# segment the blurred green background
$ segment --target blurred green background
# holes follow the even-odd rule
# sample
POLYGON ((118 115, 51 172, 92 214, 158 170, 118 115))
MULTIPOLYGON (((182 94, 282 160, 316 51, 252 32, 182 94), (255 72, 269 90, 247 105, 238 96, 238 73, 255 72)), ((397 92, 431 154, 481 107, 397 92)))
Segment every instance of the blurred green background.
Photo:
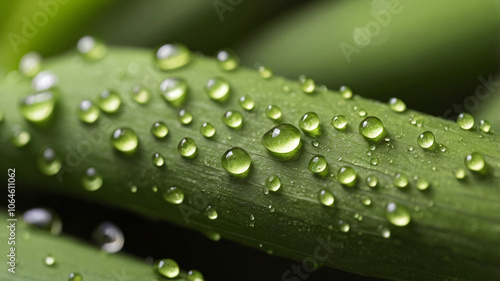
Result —
MULTIPOLYGON (((403 99, 409 107, 433 115, 453 119, 463 111, 491 121, 493 130, 500 131, 500 78, 497 74, 500 68, 500 0, 452 0, 434 1, 428 0, 318 1, 280 0, 270 1, 216 0, 212 1, 200 0, 183 1, 165 0, 132 1, 104 0, 73 1, 69 0, 6 0, 0 2, 0 75, 4 76, 16 69, 20 58, 29 51, 37 51, 45 57, 53 56, 74 48, 78 39, 85 35, 93 35, 110 45, 152 48, 167 42, 180 42, 197 52, 212 56, 218 49, 230 47, 241 57, 243 66, 254 67, 258 63, 271 67, 275 73, 293 79, 303 74, 315 79, 317 83, 336 89, 343 85, 349 85, 356 94, 385 102, 391 97, 396 96, 403 99)), ((181 264, 188 264, 201 270, 210 280, 277 280, 295 262, 271 257, 257 251, 246 249, 229 242, 214 243, 201 236, 165 223, 152 223, 138 217, 133 224, 122 219, 123 213, 98 206, 103 209, 91 219, 87 216, 80 217, 78 226, 65 223, 67 233, 88 239, 87 225, 100 217, 120 222, 128 235, 125 250, 139 256, 163 256, 162 251, 174 251, 165 255, 177 257, 181 264), (140 224, 147 230, 155 233, 151 237, 161 239, 161 233, 167 232, 184 242, 174 249, 160 248, 139 238, 134 231, 135 224, 140 224)), ((88 203, 66 198, 48 201, 48 205, 60 212, 69 214, 88 211, 88 203)), ((309 280, 339 279, 344 280, 375 280, 329 269, 323 269, 310 276, 309 280)), ((25 208, 33 207, 41 202, 39 198, 26 193, 25 208)))

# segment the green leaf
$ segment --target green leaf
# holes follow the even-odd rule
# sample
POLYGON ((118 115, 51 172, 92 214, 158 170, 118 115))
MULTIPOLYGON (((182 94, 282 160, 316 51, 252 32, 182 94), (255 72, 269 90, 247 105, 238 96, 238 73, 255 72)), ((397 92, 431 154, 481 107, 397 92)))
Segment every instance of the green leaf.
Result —
MULTIPOLYGON (((188 66, 169 71, 159 71, 153 62, 150 50, 111 49, 102 61, 88 62, 72 53, 43 63, 45 67, 61 79, 57 91, 61 93, 52 120, 46 124, 31 124, 22 117, 18 100, 31 92, 28 79, 11 76, 0 87, 4 93, 0 107, 5 117, 0 126, 0 168, 17 167, 20 184, 87 199, 130 210, 150 217, 164 219, 202 232, 214 237, 219 236, 278 255, 298 260, 301 269, 313 271, 312 264, 330 266, 367 275, 392 279, 442 280, 495 280, 500 272, 498 261, 500 257, 500 136, 463 130, 454 123, 413 111, 394 112, 385 104, 356 96, 346 100, 337 92, 318 89, 310 95, 302 91, 300 83, 279 77, 261 78, 258 72, 244 68, 223 72, 214 60, 194 54, 188 66), (297 126, 303 114, 314 111, 319 117, 321 134, 314 137, 301 133, 302 149, 296 159, 283 162, 271 155, 261 143, 261 136, 278 123, 290 123, 297 126), (94 125, 83 124, 77 117, 77 105, 86 98, 96 101, 100 92, 107 88, 114 88, 123 99, 123 108, 115 114, 102 114, 94 125), (232 147, 241 147, 249 153, 252 163, 248 177, 244 179, 230 176, 221 165, 221 156, 232 147), (164 79, 174 77, 186 79, 189 89, 185 103, 179 109, 168 105, 158 93, 158 86, 164 79), (388 139, 374 145, 358 134, 358 125, 368 116, 377 116, 384 124, 388 139), (116 151, 111 143, 112 132, 121 127, 130 128, 138 134, 139 148, 130 155, 116 151), (43 147, 52 147, 63 162, 62 170, 55 176, 45 176, 36 169, 43 147), (229 98, 223 103, 211 100, 203 88, 212 77, 224 77, 231 85, 229 98), (406 207, 412 220, 406 227, 396 226, 387 219, 385 211, 389 202, 406 207), (81 186, 81 179, 88 167, 93 167, 102 175, 103 187, 91 193, 81 186), (487 164, 483 174, 466 170, 464 158, 473 152, 481 152, 487 164), (198 156, 188 159, 181 157, 177 151, 178 142, 187 137, 193 138, 198 148, 198 156), (11 136, 17 125, 31 133, 31 142, 20 150, 12 145, 11 136), (307 168, 314 155, 323 155, 328 163, 326 176, 313 175, 307 168), (132 87, 145 86, 153 94, 148 105, 139 105, 131 100, 132 87), (221 118, 228 110, 239 111, 243 118, 242 129, 236 130, 225 125, 221 118), (341 185, 338 172, 344 165, 357 172, 357 185, 350 187, 341 185), (436 138, 436 150, 430 151, 420 148, 416 138, 425 131, 432 131, 436 138), (176 186, 184 195, 183 203, 176 205, 163 200, 163 191, 176 186), (166 139, 160 141, 149 132, 156 121, 165 122, 170 130, 166 139), (272 175, 281 178, 282 187, 276 192, 263 192, 267 178, 272 175), (346 130, 339 131, 330 126, 330 121, 337 113, 346 116, 348 123, 346 130), (318 199, 321 189, 328 189, 335 197, 334 207, 325 207, 318 199), (265 111, 269 104, 282 108, 282 118, 276 122, 266 117, 265 111), (237 104, 242 95, 252 96, 256 106, 252 111, 245 111, 237 104), (212 123, 217 131, 213 138, 204 138, 199 131, 204 121, 212 123), (177 119, 181 108, 193 113, 193 122, 183 126, 177 119), (400 172, 410 179, 406 188, 395 187, 395 178, 400 172), (155 152, 163 155, 165 166, 156 168, 151 158, 155 152), (416 177, 427 180, 431 184, 426 191, 417 190, 416 177), (378 188, 371 188, 365 181, 372 176, 378 177, 378 188), (466 179, 458 180, 455 176, 456 169, 465 169, 466 179), (215 220, 206 216, 207 210, 215 209, 218 215, 215 220)), ((284 272, 283 278, 292 278, 293 272, 284 272)))

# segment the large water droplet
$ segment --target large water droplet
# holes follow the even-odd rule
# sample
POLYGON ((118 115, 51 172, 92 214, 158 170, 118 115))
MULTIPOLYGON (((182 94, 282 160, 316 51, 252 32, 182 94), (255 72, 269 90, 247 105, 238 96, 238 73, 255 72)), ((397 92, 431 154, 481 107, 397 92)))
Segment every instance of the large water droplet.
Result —
POLYGON ((215 135, 216 131, 215 127, 210 123, 208 122, 204 122, 206 123, 203 123, 200 129, 200 132, 204 137, 209 138, 213 137, 215 135))
POLYGON ((189 49, 181 44, 175 43, 173 44, 166 44, 162 46, 157 50, 156 55, 156 61, 159 68, 163 70, 171 70, 176 69, 188 64, 191 59, 191 53, 189 49))
POLYGON ((56 235, 60 233, 62 229, 62 222, 59 216, 54 212, 44 208, 35 208, 27 210, 23 214, 23 221, 30 225, 49 232, 52 234, 56 235))
POLYGON ((241 96, 239 100, 239 105, 244 109, 248 111, 252 110, 254 108, 255 104, 253 99, 249 96, 241 96))
POLYGON ((270 152, 274 155, 283 159, 289 159, 297 155, 299 151, 301 146, 301 142, 300 131, 294 126, 288 123, 284 123, 276 126, 271 129, 265 133, 262 137, 261 142, 266 148, 270 152))
POLYGON ((338 130, 344 130, 346 127, 348 122, 345 116, 341 115, 338 115, 333 117, 331 122, 332 126, 338 130))
POLYGON ((435 146, 435 137, 433 133, 429 131, 427 131, 419 135, 418 139, 417 137, 417 142, 420 147, 426 149, 433 149, 435 146))
POLYGON ((98 104, 101 110, 107 113, 113 113, 117 112, 121 105, 122 100, 118 93, 114 90, 106 89, 101 92, 99 96, 98 104))
POLYGON ((181 189, 180 189, 176 187, 171 187, 166 189, 162 192, 162 196, 166 202, 173 204, 180 204, 183 202, 184 198, 184 194, 181 189))
POLYGON ((216 77, 209 80, 206 85, 205 90, 207 94, 211 99, 216 101, 223 102, 229 97, 230 90, 230 86, 229 82, 225 79, 220 77, 216 77))
POLYGON ((474 119, 472 115, 465 113, 460 113, 458 117, 456 122, 461 129, 467 130, 471 129, 474 125, 474 119))
POLYGON ((236 111, 228 111, 223 115, 222 120, 228 127, 235 129, 239 129, 242 127, 243 121, 243 119, 242 114, 236 111))
POLYGON ((99 118, 100 114, 100 110, 92 101, 88 100, 84 100, 79 104, 78 109, 78 116, 81 121, 89 124, 93 123, 99 118))
POLYGON ((355 185, 357 178, 357 174, 355 170, 353 168, 345 166, 346 167, 341 167, 338 172, 337 178, 340 183, 346 186, 350 187, 355 185))
POLYGON ((78 41, 77 45, 77 49, 80 54, 85 58, 89 60, 98 60, 104 57, 107 51, 107 49, 105 45, 91 36, 84 36, 78 41))
POLYGON ((216 57, 218 61, 219 67, 224 70, 228 71, 236 69, 239 65, 240 64, 240 60, 238 56, 231 50, 229 49, 223 49, 219 51, 218 51, 216 55, 216 57))
POLYGON ((24 76, 31 77, 35 76, 41 69, 42 60, 42 56, 39 53, 35 52, 27 52, 21 59, 19 63, 19 70, 24 76))
POLYGON ((113 133, 111 138, 113 146, 118 150, 124 152, 130 152, 134 151, 137 147, 139 142, 137 135, 132 129, 128 128, 118 128, 113 133))
POLYGON ((45 148, 42 152, 42 153, 38 160, 38 167, 40 171, 44 174, 49 176, 57 174, 60 170, 62 166, 61 160, 57 156, 55 151, 51 148, 45 148))
POLYGON ((49 71, 43 71, 38 74, 32 79, 31 86, 34 91, 39 92, 46 91, 58 85, 59 81, 59 79, 53 72, 49 71))
POLYGON ((326 169, 328 165, 327 161, 325 157, 321 155, 314 155, 309 162, 308 167, 308 168, 312 173, 317 174, 323 174, 328 171, 326 169))
POLYGON ((28 120, 32 122, 43 122, 49 120, 53 113, 55 104, 55 95, 51 92, 42 92, 40 93, 32 94, 28 96, 21 100, 21 111, 24 117, 28 120))
POLYGON ((231 174, 237 176, 246 176, 250 170, 251 164, 251 158, 249 154, 242 148, 237 147, 233 147, 224 153, 221 159, 221 163, 224 169, 231 174))
POLYGON ((89 167, 85 172, 81 180, 82 185, 85 189, 89 191, 93 191, 97 190, 102 186, 103 182, 103 180, 101 176, 95 168, 91 167, 89 167))
POLYGON ((282 112, 281 108, 275 105, 269 105, 266 110, 266 113, 267 117, 273 120, 277 120, 281 118, 282 116, 282 112))
POLYGON ((483 155, 479 153, 475 152, 473 152, 465 157, 464 161, 467 168, 472 171, 478 172, 483 171, 486 165, 485 159, 483 155))
POLYGON ((406 104, 400 99, 394 97, 388 100, 390 101, 388 102, 390 109, 391 109, 396 112, 404 112, 406 109, 406 104))
POLYGON ((124 242, 124 236, 120 228, 116 225, 110 222, 102 222, 93 230, 92 235, 93 238, 97 243, 102 250, 108 253, 114 253, 119 251, 123 248, 124 242))
POLYGON ((158 262, 158 263, 156 267, 157 268, 157 272, 162 276, 168 278, 174 278, 178 276, 180 272, 180 270, 178 264, 174 260, 170 259, 163 259, 158 262))
POLYGON ((197 146, 195 142, 192 138, 186 137, 188 138, 183 138, 179 143, 177 149, 180 155, 186 158, 192 158, 196 155, 197 151, 197 146))
POLYGON ((318 116, 315 112, 309 112, 305 114, 304 114, 299 121, 299 126, 306 134, 313 135, 319 135, 320 133, 320 120, 318 116))
POLYGON ((319 199, 322 205, 333 207, 335 199, 333 194, 330 190, 326 189, 322 189, 319 194, 319 199))
POLYGON ((385 215, 389 222, 396 226, 404 226, 408 225, 411 219, 410 214, 407 208, 402 205, 392 202, 391 202, 386 205, 385 215))
POLYGON ((281 187, 281 181, 278 176, 272 175, 266 179, 265 185, 266 187, 269 191, 274 191, 274 192, 278 191, 281 187))
POLYGON ((382 121, 376 117, 372 116, 369 116, 362 121, 359 126, 359 133, 364 137, 369 140, 373 141, 377 141, 384 137, 385 133, 385 130, 382 121))
POLYGON ((169 131, 167 125, 164 123, 160 121, 158 121, 153 124, 151 128, 151 132, 156 138, 161 139, 165 138, 168 134, 169 131))
POLYGON ((170 104, 176 107, 181 106, 185 100, 187 96, 188 89, 188 85, 187 81, 181 78, 167 78, 161 83, 159 88, 161 96, 170 104))

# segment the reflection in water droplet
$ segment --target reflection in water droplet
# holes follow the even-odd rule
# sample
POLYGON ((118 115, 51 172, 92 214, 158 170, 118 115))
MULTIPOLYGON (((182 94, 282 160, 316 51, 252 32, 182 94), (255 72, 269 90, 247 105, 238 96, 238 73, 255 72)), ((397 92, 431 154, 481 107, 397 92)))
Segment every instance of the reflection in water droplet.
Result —
POLYGON ((101 249, 108 253, 114 253, 119 251, 123 248, 124 242, 124 236, 120 228, 116 225, 110 222, 105 221, 101 223, 93 230, 92 235, 93 238, 97 243, 101 249))

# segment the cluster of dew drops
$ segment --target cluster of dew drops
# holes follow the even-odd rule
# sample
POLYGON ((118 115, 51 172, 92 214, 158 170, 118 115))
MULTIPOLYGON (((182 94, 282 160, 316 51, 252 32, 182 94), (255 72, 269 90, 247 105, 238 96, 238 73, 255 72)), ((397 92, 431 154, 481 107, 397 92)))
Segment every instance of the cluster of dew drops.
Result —
MULTIPOLYGON (((41 71, 41 56, 35 53, 29 53, 21 59, 19 70, 24 76, 33 77, 32 86, 34 93, 22 99, 21 110, 24 117, 34 123, 43 122, 50 118, 58 98, 57 92, 50 90, 58 85, 58 77, 50 71, 41 71)), ((261 143, 274 157, 284 160, 296 158, 302 145, 301 134, 297 126, 287 123, 282 123, 268 130, 262 137, 261 143)), ((99 95, 96 102, 89 99, 81 101, 77 107, 78 118, 85 123, 92 124, 98 120, 101 112, 108 114, 117 112, 123 103, 119 92, 106 88, 99 95)), ((157 66, 162 70, 173 70, 186 65, 193 59, 190 50, 181 44, 167 44, 160 47, 155 54, 157 66)), ((239 147, 233 147, 222 154, 221 165, 231 176, 246 177, 250 170, 252 161, 248 152, 239 147)), ((167 102, 175 106, 181 105, 186 98, 189 85, 183 78, 167 78, 159 85, 159 93, 167 102)), ((368 116, 365 110, 356 108, 360 117, 366 117, 358 126, 359 134, 371 144, 386 139, 386 129, 380 119, 374 116, 368 116)), ((111 142, 115 149, 124 153, 134 152, 139 143, 139 138, 133 129, 123 127, 115 129, 111 136, 111 142)), ((208 98, 216 102, 223 102, 228 99, 231 87, 229 81, 221 77, 213 77, 206 82, 205 89, 208 98)), ((87 35, 78 42, 77 49, 84 58, 90 60, 98 60, 105 56, 107 50, 104 44, 87 35)), ((52 148, 48 147, 43 149, 38 161, 39 170, 47 175, 54 175, 61 169, 62 163, 52 148)), ((398 226, 407 226, 411 220, 407 207, 395 202, 389 202, 385 207, 386 218, 392 224, 398 226)), ((307 112, 298 121, 298 127, 307 135, 313 136, 318 134, 320 127, 320 117, 314 112, 307 112)), ((239 57, 229 49, 223 49, 215 55, 221 70, 231 71, 239 67, 239 57)), ((93 191, 97 190, 103 185, 103 179, 95 168, 89 167, 82 176, 81 183, 86 190, 93 191)), ((487 164, 482 154, 474 152, 464 157, 465 167, 474 172, 483 172, 487 164)), ((179 142, 177 150, 181 157, 194 158, 199 150, 193 138, 185 137, 179 142)), ((355 185, 358 177, 356 172, 352 167, 344 166, 338 170, 337 180, 347 188, 355 185)), ((416 137, 416 143, 422 150, 434 150, 438 147, 435 136, 431 131, 425 131, 416 137)), ((223 114, 221 121, 230 128, 237 130, 242 127, 243 119, 241 112, 230 110, 223 114)), ((309 171, 318 175, 327 174, 327 159, 321 155, 315 155, 310 160, 308 166, 309 171)), ((185 199, 182 190, 176 187, 170 187, 161 194, 168 203, 179 204, 185 199)), ((151 95, 149 90, 141 86, 134 86, 131 92, 132 98, 136 103, 145 104, 149 102, 151 95)), ((12 142, 17 147, 24 147, 30 140, 30 135, 28 131, 18 128, 13 131, 12 142)), ((303 93, 308 94, 323 90, 324 86, 317 87, 314 80, 300 75, 299 80, 303 93)), ((164 122, 159 121, 152 124, 150 132, 155 138, 162 139, 168 135, 169 129, 164 122)), ((330 189, 322 189, 318 194, 318 201, 325 206, 334 207, 335 198, 330 189)), ((474 128, 474 118, 466 113, 461 113, 457 120, 457 125, 465 131, 474 128)), ((268 191, 279 192, 282 183, 277 175, 270 175, 264 184, 268 191)), ((267 117, 275 121, 282 119, 283 111, 276 105, 267 105, 265 112, 267 117)), ((338 131, 344 131, 348 126, 348 119, 343 115, 335 115, 330 124, 338 131)), ((391 98, 387 104, 392 111, 400 113, 406 110, 405 102, 397 98, 391 98)), ((206 138, 212 138, 217 132, 213 124, 206 122, 200 127, 200 133, 206 138)), ((239 104, 243 110, 250 111, 256 106, 251 96, 246 95, 239 98, 239 104)), ((189 111, 182 109, 177 113, 180 124, 187 125, 192 122, 193 116, 189 111)), ((410 183, 407 175, 399 173, 394 176, 394 185, 403 189, 410 183)), ((273 75, 272 69, 260 65, 257 70, 263 79, 271 79, 273 75)), ((151 158, 154 166, 165 166, 165 160, 160 153, 154 153, 151 158)), ((354 95, 349 87, 343 86, 338 90, 343 99, 351 99, 354 95)), ((420 190, 425 190, 431 185, 426 179, 416 179, 416 187, 420 190)), ((491 127, 489 121, 481 120, 478 128, 487 134, 491 127)), ((369 176, 366 180, 369 187, 377 187, 378 179, 374 176, 369 176)), ((457 179, 463 179, 466 174, 464 169, 459 169, 453 172, 457 179)), ((209 218, 217 218, 214 208, 205 212, 209 218)), ((350 226, 341 220, 339 230, 348 231, 350 226)), ((360 202, 365 205, 370 205, 372 200, 364 195, 360 202)), ((388 231, 385 227, 381 232, 383 237, 389 237, 388 231)), ((410 124, 418 124, 413 115, 410 119, 410 124)), ((371 164, 376 165, 378 161, 373 157, 371 164)), ((134 186, 130 191, 135 192, 138 188, 134 186)), ((318 142, 313 141, 312 146, 318 146, 318 142)), ((0 112, 0 122, 4 118, 0 112)))

